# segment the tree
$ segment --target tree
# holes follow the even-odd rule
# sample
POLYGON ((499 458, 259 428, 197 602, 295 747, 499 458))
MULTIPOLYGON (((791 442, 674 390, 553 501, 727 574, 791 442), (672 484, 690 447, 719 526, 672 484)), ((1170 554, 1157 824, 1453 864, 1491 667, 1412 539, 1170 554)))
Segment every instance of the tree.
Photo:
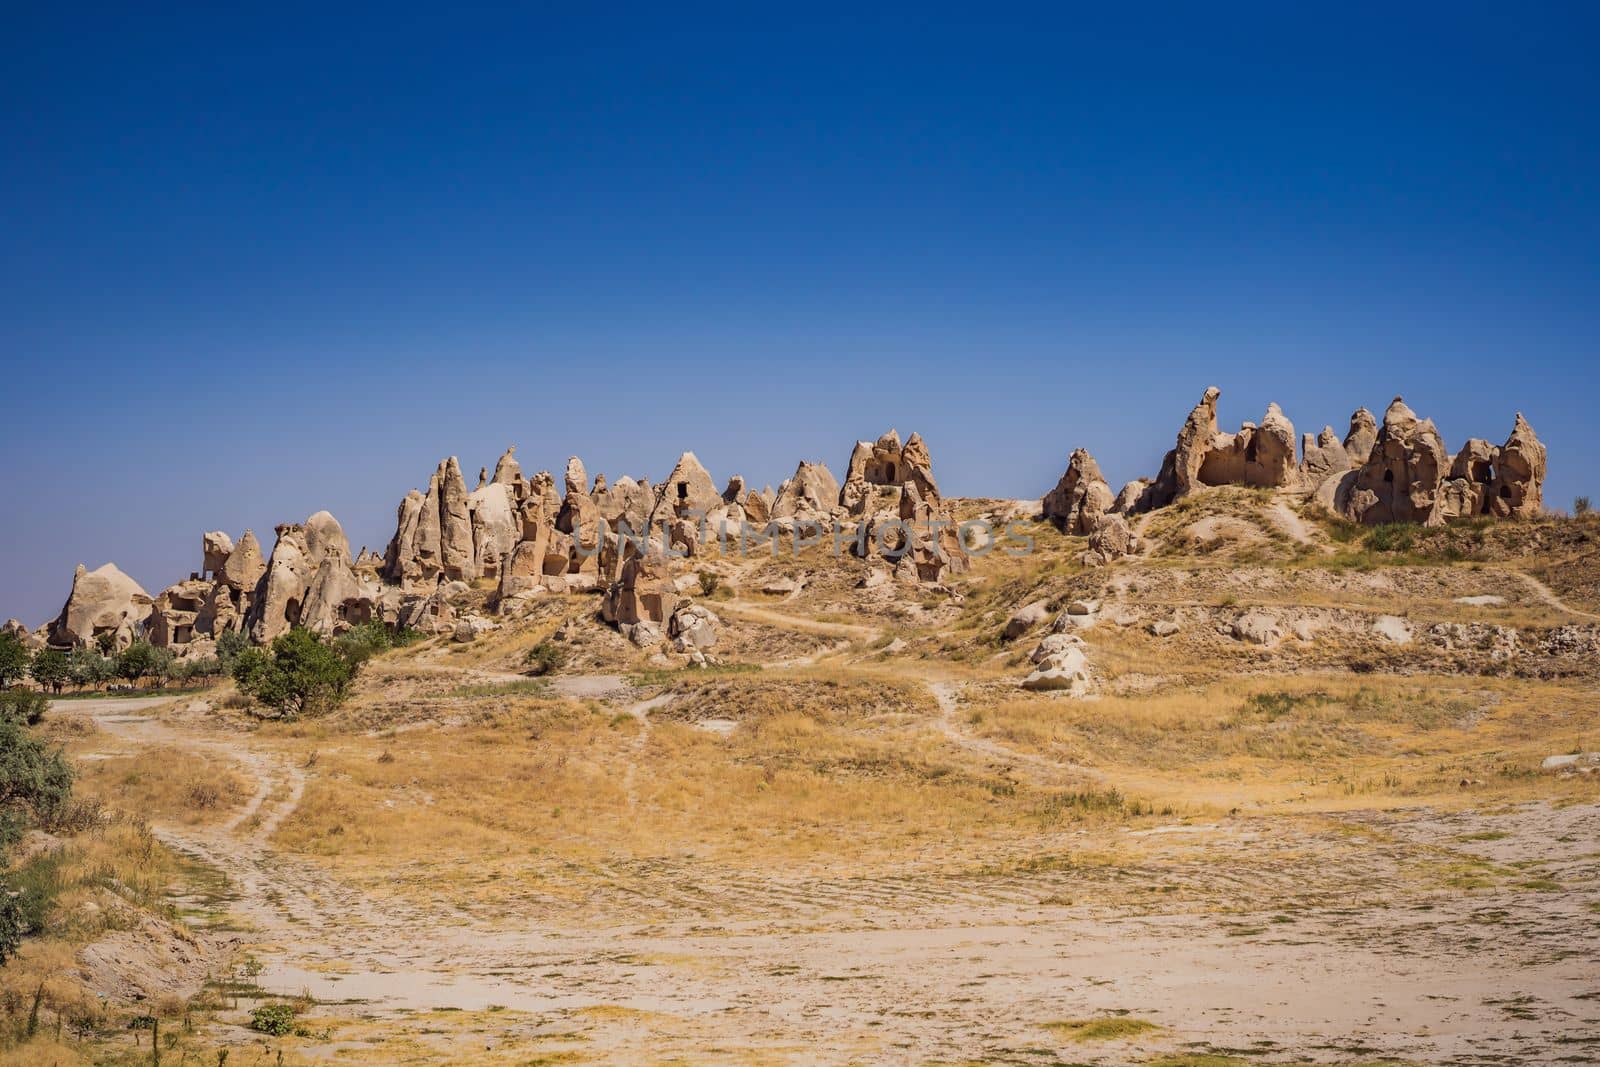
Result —
POLYGON ((228 630, 216 637, 216 654, 222 665, 224 672, 231 672, 233 662, 240 654, 252 647, 248 636, 241 630, 228 630))
POLYGON ((1590 498, 1585 495, 1575 497, 1573 509, 1575 516, 1580 517, 1588 515, 1592 509, 1590 498))
POLYGON ((346 697, 362 661, 326 642, 310 631, 296 627, 274 640, 270 651, 252 648, 235 657, 232 673, 239 690, 286 719, 322 714, 338 706, 346 697))
POLYGON ((68 681, 78 689, 105 684, 117 676, 115 661, 93 649, 87 647, 74 649, 68 656, 68 681))
POLYGON ((6 687, 21 679, 28 671, 32 655, 16 634, 8 632, 0 632, 0 688, 6 687))
POLYGON ((154 646, 143 640, 137 640, 119 655, 116 662, 117 675, 136 684, 145 677, 164 678, 170 674, 174 657, 169 650, 154 646))
POLYGON ((70 679, 70 664, 68 655, 59 649, 46 649, 34 655, 30 670, 31 676, 40 686, 58 695, 70 679))

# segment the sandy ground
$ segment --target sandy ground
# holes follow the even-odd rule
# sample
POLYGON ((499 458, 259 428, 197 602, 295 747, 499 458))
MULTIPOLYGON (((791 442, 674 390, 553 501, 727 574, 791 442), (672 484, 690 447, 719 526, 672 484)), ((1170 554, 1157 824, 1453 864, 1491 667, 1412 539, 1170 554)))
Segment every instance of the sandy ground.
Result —
MULTIPOLYGON (((330 1020, 383 1019, 440 1008, 500 1012, 470 1037, 478 1051, 574 1050, 603 1063, 679 1057, 806 1063, 1142 1062, 1158 1052, 1212 1052, 1333 1061, 1384 1056, 1439 1063, 1593 1062, 1600 1047, 1600 806, 1531 804, 1489 813, 1353 813, 1334 826, 1244 820, 1144 832, 1147 860, 1112 870, 1053 865, 980 875, 851 877, 703 870, 691 863, 617 872, 594 891, 611 921, 591 925, 554 913, 472 914, 441 901, 434 907, 368 898, 326 867, 274 851, 271 834, 301 801, 306 773, 240 734, 171 725, 148 714, 160 700, 58 701, 56 715, 89 717, 118 745, 160 744, 230 756, 256 781, 244 810, 217 827, 156 826, 166 844, 228 878, 231 917, 259 947, 266 989, 315 995, 330 1020), (1532 863, 1556 891, 1501 882, 1469 892, 1415 880, 1419 861, 1463 853, 1503 867, 1532 863), (1123 1013, 1161 1028, 1134 1040, 1073 1045, 1042 1024, 1123 1013), (1101 904, 1104 879, 1118 880, 1118 899, 1148 902, 1101 904), (629 896, 639 899, 640 921, 627 921, 629 896)), ((958 740, 953 688, 935 683, 945 731, 958 740)), ((348 1059, 361 1045, 341 1041, 301 1050, 314 1058, 348 1059)), ((442 1059, 468 1037, 445 1026, 428 1039, 442 1059)), ((563 683, 586 696, 614 693, 615 678, 563 683)), ((646 723, 657 701, 625 708, 646 723)))

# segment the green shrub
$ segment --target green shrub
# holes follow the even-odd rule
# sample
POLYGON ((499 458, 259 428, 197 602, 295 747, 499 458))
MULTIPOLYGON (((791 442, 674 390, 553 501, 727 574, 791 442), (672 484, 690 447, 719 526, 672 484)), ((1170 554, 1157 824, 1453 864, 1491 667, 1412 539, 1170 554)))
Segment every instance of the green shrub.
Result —
POLYGON ((566 652, 553 642, 546 640, 540 642, 528 650, 523 659, 529 673, 535 676, 541 676, 557 672, 563 667, 566 661, 566 652))
POLYGON ((1575 497, 1573 507, 1573 514, 1577 517, 1582 517, 1588 515, 1592 509, 1591 501, 1588 496, 1584 495, 1575 497))
POLYGON ((0 690, 0 718, 27 726, 37 725, 43 719, 48 707, 48 700, 43 693, 24 689, 0 690))
POLYGON ((20 945, 22 936, 26 929, 21 902, 6 882, 0 881, 0 965, 4 965, 8 959, 14 957, 20 945))
POLYGON ((297 1015, 295 1007, 291 1004, 283 1002, 262 1004, 250 1011, 250 1029, 273 1036, 287 1036, 295 1032, 297 1015))
POLYGON ((716 573, 709 571, 699 571, 698 578, 700 591, 703 596, 709 598, 715 594, 719 586, 719 578, 716 573))
POLYGON ((33 657, 16 633, 4 632, 0 635, 0 688, 8 686, 24 677, 28 671, 33 657))
POLYGON ((250 648, 235 658, 231 672, 241 691, 285 720, 323 714, 338 706, 346 698, 364 657, 324 641, 312 632, 296 627, 274 641, 270 651, 250 648))
POLYGON ((1408 551, 1415 545, 1416 529, 1412 524, 1398 523, 1389 523, 1374 527, 1367 537, 1367 545, 1372 551, 1395 553, 1408 551))
POLYGON ((52 750, 23 725, 5 717, 0 717, 0 814, 14 819, 29 816, 47 818, 66 803, 70 797, 73 775, 72 769, 59 749, 52 750))

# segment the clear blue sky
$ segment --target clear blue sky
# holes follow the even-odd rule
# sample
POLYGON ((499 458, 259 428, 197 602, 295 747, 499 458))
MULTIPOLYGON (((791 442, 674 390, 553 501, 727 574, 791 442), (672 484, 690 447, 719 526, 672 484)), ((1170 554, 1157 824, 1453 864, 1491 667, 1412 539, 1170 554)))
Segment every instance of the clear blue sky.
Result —
POLYGON ((60 607, 75 564, 115 560, 154 593, 198 566, 201 530, 254 528, 270 549, 272 526, 329 507, 359 545, 383 546, 399 499, 449 453, 473 473, 511 442, 530 471, 581 453, 592 472, 663 477, 680 449, 694 448, 719 481, 735 471, 774 485, 804 457, 842 468, 852 441, 893 426, 924 433, 948 493, 1035 496, 1052 486, 1073 446, 1090 446, 1113 482, 1152 472, 1203 387, 1221 385, 1224 424, 1255 418, 1275 398, 1302 431, 1403 394, 1457 447, 1468 435, 1503 440, 1519 407, 1551 448, 1550 503, 1600 491, 1600 371, 1600 9, 1591 4, 1143 5, 1125 17, 1094 8, 915 5, 868 15, 805 5, 778 19, 759 6, 450 11, 398 3, 345 13, 288 3, 243 14, 215 6, 11 7, 0 46, 0 439, 7 468, 0 536, 0 612, 37 625, 60 607))

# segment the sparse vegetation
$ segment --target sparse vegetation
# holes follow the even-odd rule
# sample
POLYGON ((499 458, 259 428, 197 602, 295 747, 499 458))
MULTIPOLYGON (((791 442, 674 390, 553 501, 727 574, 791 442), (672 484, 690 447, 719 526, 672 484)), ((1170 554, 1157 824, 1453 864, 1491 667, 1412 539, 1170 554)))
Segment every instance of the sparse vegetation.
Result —
POLYGON ((1056 1021, 1045 1024, 1045 1028, 1073 1042, 1085 1042, 1115 1040, 1126 1040, 1144 1035, 1160 1028, 1146 1020, 1123 1016, 1111 1016, 1093 1019, 1056 1021))
POLYGON ((536 677, 540 677, 558 672, 566 663, 566 653, 559 645, 549 639, 539 642, 527 651, 523 660, 527 672, 536 677))
POLYGON ((719 577, 714 571, 703 570, 698 573, 699 588, 702 596, 709 598, 714 596, 718 591, 720 582, 719 577))

